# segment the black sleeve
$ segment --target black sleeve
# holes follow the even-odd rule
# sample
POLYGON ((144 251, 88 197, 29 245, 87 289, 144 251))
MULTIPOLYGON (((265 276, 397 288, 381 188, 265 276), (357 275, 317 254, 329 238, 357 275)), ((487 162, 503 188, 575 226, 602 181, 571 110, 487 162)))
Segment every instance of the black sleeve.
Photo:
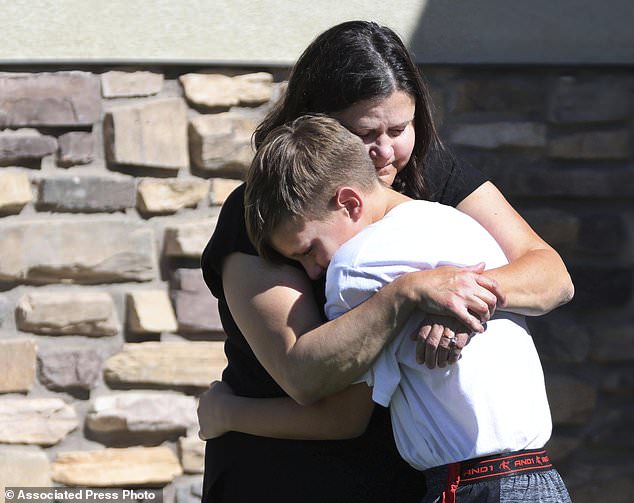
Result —
POLYGON ((245 184, 242 184, 231 193, 222 206, 215 229, 202 254, 201 265, 204 279, 212 294, 218 298, 222 295, 221 271, 224 258, 234 252, 239 252, 252 255, 258 255, 248 237, 244 217, 244 196, 245 184))
MULTIPOLYGON (((246 184, 243 183, 230 194, 222 206, 215 229, 201 256, 201 267, 204 279, 208 287, 214 296, 220 299, 223 295, 222 279, 222 265, 225 258, 232 253, 237 252, 257 256, 257 251, 249 239, 244 218, 244 195, 246 184)), ((303 271, 302 265, 295 261, 283 259, 283 263, 303 271)))
POLYGON ((429 188, 429 200, 437 202, 455 207, 480 186, 488 180, 484 174, 470 164, 462 160, 456 158, 447 152, 428 160, 427 167, 425 174, 427 183, 429 188))

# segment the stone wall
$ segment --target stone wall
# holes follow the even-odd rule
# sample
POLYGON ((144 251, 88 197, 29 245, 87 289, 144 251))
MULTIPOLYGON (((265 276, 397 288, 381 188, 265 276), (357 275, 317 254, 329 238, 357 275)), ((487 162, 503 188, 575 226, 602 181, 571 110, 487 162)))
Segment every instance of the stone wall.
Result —
MULTIPOLYGON (((0 394, 0 484, 118 486, 148 484, 165 486, 168 498, 183 503, 199 498, 204 445, 196 437, 195 396, 223 369, 222 332, 213 298, 202 282, 198 261, 225 196, 239 183, 251 158, 250 133, 279 94, 286 70, 257 72, 252 69, 90 68, 73 71, 51 68, 13 68, 0 76, 0 394)), ((632 308, 634 201, 632 126, 634 73, 629 68, 433 67, 426 69, 444 139, 462 156, 489 174, 527 220, 564 255, 578 290, 572 304, 530 322, 544 363, 555 428, 550 448, 577 502, 593 501, 606 490, 625 501, 634 493, 632 459, 634 420, 634 317, 632 308)))

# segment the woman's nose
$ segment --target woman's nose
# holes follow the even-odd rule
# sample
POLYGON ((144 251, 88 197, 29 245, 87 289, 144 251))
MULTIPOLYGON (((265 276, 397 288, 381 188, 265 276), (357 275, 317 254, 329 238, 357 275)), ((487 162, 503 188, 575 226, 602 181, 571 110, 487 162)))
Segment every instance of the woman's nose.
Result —
POLYGON ((369 151, 371 159, 376 162, 390 161, 392 157, 393 153, 392 143, 390 138, 386 135, 382 135, 376 138, 376 139, 370 147, 369 151))

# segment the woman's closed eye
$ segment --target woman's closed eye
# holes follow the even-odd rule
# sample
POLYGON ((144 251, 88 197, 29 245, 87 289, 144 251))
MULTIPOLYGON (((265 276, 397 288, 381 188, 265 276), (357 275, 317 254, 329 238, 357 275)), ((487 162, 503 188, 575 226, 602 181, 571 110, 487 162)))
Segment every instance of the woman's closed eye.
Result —
POLYGON ((399 136, 405 131, 406 127, 400 127, 398 128, 393 128, 388 131, 389 136, 393 137, 397 137, 399 136))
MULTIPOLYGON (((351 130, 351 132, 360 138, 365 142, 370 142, 374 140, 382 134, 378 131, 370 130, 351 130)), ((389 128, 387 131, 387 135, 392 138, 400 136, 404 132, 407 127, 407 123, 396 127, 389 128)))
POLYGON ((352 133, 360 138, 364 141, 371 141, 375 135, 375 133, 371 131, 351 131, 352 133))

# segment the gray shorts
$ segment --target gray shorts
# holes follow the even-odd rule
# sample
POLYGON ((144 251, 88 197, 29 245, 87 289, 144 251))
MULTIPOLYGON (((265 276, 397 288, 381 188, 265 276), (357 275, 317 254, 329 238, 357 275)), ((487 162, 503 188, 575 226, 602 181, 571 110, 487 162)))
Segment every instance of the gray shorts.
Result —
POLYGON ((571 503, 570 496, 558 472, 552 467, 546 467, 538 469, 523 469, 510 473, 501 473, 496 470, 494 474, 484 474, 460 481, 456 476, 460 471, 460 463, 435 468, 425 471, 427 486, 427 492, 421 503, 450 503, 454 501, 458 503, 520 503, 529 502, 552 503, 571 503))

